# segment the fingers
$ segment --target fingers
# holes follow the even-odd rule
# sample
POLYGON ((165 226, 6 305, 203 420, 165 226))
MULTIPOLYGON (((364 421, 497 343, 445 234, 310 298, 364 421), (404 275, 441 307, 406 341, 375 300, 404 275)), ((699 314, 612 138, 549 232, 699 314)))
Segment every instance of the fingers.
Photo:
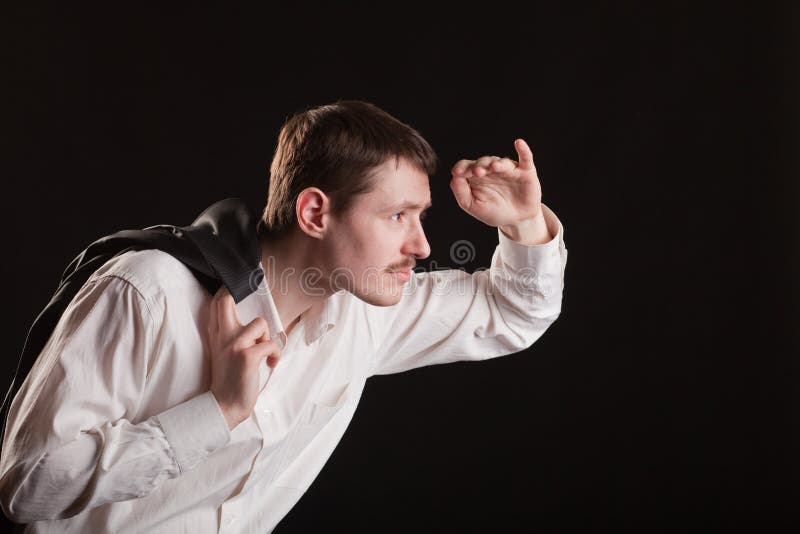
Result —
POLYGON ((489 170, 494 173, 508 173, 516 169, 516 163, 512 160, 508 158, 498 158, 492 162, 489 166, 489 170))
POLYGON ((533 155, 528 145, 522 138, 516 139, 514 144, 519 158, 519 168, 522 170, 529 170, 534 169, 533 155))
POLYGON ((223 285, 218 292, 218 296, 216 304, 219 328, 225 331, 230 332, 240 327, 241 325, 238 320, 235 307, 235 302, 227 288, 223 285))
POLYGON ((280 348, 276 342, 269 337, 269 330, 267 321, 261 317, 257 317, 244 326, 234 342, 234 351, 244 357, 248 364, 257 367, 260 362, 261 358, 267 357, 267 366, 274 367, 277 363, 280 357, 280 348))
POLYGON ((249 360, 253 360, 254 365, 260 362, 260 358, 266 358, 266 364, 273 369, 280 359, 280 349, 276 342, 272 340, 265 340, 251 346, 243 351, 245 356, 249 360))
POLYGON ((469 210, 472 203, 472 195, 471 188, 467 180, 464 176, 454 176, 451 180, 450 185, 457 202, 462 209, 469 210))
POLYGON ((210 335, 215 335, 219 332, 218 312, 217 314, 219 296, 220 297, 223 293, 222 289, 226 286, 223 285, 216 293, 212 298, 209 307, 208 331, 210 335))
POLYGON ((455 164, 451 172, 455 176, 462 176, 466 178, 487 176, 487 174, 498 173, 508 173, 514 171, 517 167, 516 161, 506 158, 501 158, 497 156, 485 156, 475 160, 461 160, 455 164))
POLYGON ((479 177, 484 176, 489 173, 489 166, 495 161, 501 159, 496 156, 484 156, 475 161, 474 165, 470 169, 473 175, 479 177))
POLYGON ((267 321, 261 317, 257 317, 246 325, 239 336, 239 341, 244 348, 260 342, 269 340, 269 330, 267 321))
POLYGON ((458 161, 453 167, 451 171, 454 177, 462 177, 467 178, 474 177, 482 177, 492 173, 508 173, 518 169, 523 171, 535 169, 532 152, 527 143, 523 139, 517 138, 514 143, 519 162, 518 163, 508 158, 502 158, 495 156, 484 156, 474 160, 463 159, 458 161))
POLYGON ((474 160, 462 159, 455 164, 451 170, 451 173, 455 176, 461 175, 465 174, 466 170, 470 167, 474 160))

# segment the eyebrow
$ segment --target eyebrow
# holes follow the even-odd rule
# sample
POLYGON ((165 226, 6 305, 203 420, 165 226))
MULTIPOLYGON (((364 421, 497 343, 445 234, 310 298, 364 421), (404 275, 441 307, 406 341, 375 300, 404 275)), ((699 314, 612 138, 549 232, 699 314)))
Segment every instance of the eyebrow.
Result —
POLYGON ((428 202, 426 205, 418 204, 413 202, 407 201, 397 203, 387 207, 386 211, 402 210, 409 209, 419 209, 424 211, 428 209, 432 206, 432 202, 428 202))

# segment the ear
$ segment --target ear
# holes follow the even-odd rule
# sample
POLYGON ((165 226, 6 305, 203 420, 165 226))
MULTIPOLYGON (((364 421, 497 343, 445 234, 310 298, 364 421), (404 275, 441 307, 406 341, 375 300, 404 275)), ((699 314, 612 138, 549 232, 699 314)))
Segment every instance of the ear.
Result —
POLYGON ((319 238, 323 237, 328 227, 328 215, 330 211, 330 199, 326 194, 316 187, 310 187, 305 189, 298 195, 296 203, 296 216, 298 224, 301 230, 312 237, 319 238))

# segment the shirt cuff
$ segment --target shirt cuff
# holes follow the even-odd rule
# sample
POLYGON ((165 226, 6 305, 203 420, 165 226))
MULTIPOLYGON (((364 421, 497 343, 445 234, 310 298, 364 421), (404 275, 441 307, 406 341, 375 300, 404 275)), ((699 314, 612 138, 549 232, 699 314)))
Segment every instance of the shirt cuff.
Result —
POLYGON ((532 261, 536 261, 542 256, 555 257, 559 255, 559 245, 563 244, 564 238, 564 227, 550 208, 542 204, 542 212, 547 229, 555 237, 546 243, 539 245, 526 245, 513 240, 497 227, 497 234, 500 238, 500 251, 506 263, 511 267, 523 267, 530 266, 532 261))
POLYGON ((213 452, 228 443, 230 439, 230 429, 213 394, 210 390, 160 413, 156 417, 163 430, 174 455, 175 460, 181 473, 188 471, 213 452))
POLYGON ((554 236, 552 240, 546 243, 537 245, 528 245, 517 242, 508 237, 498 228, 499 242, 498 251, 500 256, 493 259, 493 266, 502 263, 502 268, 515 276, 524 287, 529 286, 543 297, 548 298, 563 291, 565 267, 567 258, 567 251, 564 241, 564 229, 559 219, 548 207, 542 204, 543 213, 549 232, 554 236))

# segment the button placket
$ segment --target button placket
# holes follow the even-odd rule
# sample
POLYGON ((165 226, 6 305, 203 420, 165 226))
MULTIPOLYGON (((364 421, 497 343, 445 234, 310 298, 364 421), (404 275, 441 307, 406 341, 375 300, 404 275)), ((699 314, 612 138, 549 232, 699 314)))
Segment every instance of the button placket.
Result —
MULTIPOLYGON (((268 454, 264 447, 264 433, 269 425, 263 419, 272 417, 272 412, 268 407, 265 397, 270 383, 276 380, 273 376, 281 371, 277 370, 281 366, 280 362, 274 369, 268 369, 269 375, 265 384, 261 389, 254 411, 254 416, 262 436, 262 447, 257 454, 250 473, 242 488, 241 492, 248 492, 254 485, 258 485, 263 479, 265 474, 268 454)), ((288 339, 281 356, 282 359, 292 352, 297 343, 297 339, 301 335, 302 329, 298 328, 302 322, 302 318, 300 322, 296 327, 288 339)), ((276 453, 281 454, 281 450, 279 449, 276 453)), ((274 478, 274 474, 268 478, 274 478)), ((262 363, 266 368, 266 363, 262 363)))
POLYGON ((233 528, 236 523, 237 523, 240 512, 240 507, 237 501, 230 501, 223 504, 221 508, 221 527, 220 532, 226 532, 233 528))

